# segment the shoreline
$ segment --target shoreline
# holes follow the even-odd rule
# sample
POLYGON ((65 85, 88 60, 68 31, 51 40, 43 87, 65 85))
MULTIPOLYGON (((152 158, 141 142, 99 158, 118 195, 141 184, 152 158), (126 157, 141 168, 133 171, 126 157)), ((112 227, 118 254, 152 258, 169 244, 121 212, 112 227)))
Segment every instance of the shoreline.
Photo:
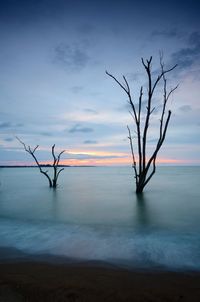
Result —
POLYGON ((129 270, 121 268, 108 266, 96 263, 92 263, 88 262, 64 264, 30 261, 27 260, 22 262, 18 261, 12 262, 0 263, 0 301, 90 301, 149 301, 200 301, 200 273, 178 272, 140 271, 129 270))
POLYGON ((112 302, 123 301, 134 301, 138 302, 151 301, 181 301, 196 302, 200 301, 200 272, 190 271, 179 271, 155 270, 121 267, 111 263, 102 261, 88 261, 45 255, 29 255, 15 249, 5 248, 0 248, 0 301, 8 302, 41 301, 65 301, 74 302, 85 301, 90 302, 108 301, 112 302))
POLYGON ((81 266, 98 267, 106 269, 113 269, 126 270, 130 272, 149 273, 167 273, 190 274, 194 274, 200 275, 200 270, 198 269, 174 268, 156 264, 154 263, 134 263, 120 259, 109 259, 105 260, 97 259, 89 259, 71 257, 63 255, 56 255, 48 253, 29 253, 13 247, 0 247, 0 264, 29 263, 34 263, 50 265, 59 265, 64 267, 75 266, 81 266))

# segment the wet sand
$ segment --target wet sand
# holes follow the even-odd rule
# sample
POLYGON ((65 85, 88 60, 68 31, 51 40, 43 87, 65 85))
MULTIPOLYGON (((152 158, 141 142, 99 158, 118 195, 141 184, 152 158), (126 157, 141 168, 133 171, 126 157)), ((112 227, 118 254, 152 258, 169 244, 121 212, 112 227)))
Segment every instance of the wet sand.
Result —
POLYGON ((154 272, 144 271, 132 271, 100 263, 91 262, 87 263, 49 264, 50 263, 31 261, 22 261, 14 262, 8 261, 4 263, 0 263, 0 301, 6 302, 31 301, 89 301, 93 302, 97 301, 150 301, 186 301, 191 302, 196 301, 200 302, 200 273, 167 272, 159 271, 154 272))

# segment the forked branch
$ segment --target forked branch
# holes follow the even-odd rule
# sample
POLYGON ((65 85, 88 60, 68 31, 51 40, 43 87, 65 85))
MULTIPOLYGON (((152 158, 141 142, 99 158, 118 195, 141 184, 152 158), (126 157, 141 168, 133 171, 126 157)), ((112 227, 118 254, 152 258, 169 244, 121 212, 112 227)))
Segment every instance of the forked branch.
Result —
POLYGON ((142 63, 145 69, 147 76, 148 81, 147 88, 147 99, 146 114, 143 116, 144 124, 141 124, 142 105, 143 91, 143 87, 141 87, 139 96, 138 111, 132 99, 130 86, 127 80, 124 75, 123 77, 125 84, 122 83, 116 78, 111 74, 106 71, 106 74, 112 78, 123 90, 127 94, 129 101, 132 110, 130 112, 133 118, 134 123, 136 127, 137 140, 138 160, 138 167, 135 159, 135 155, 133 149, 133 142, 130 129, 127 125, 129 135, 128 137, 129 139, 133 163, 133 167, 136 180, 136 193, 141 193, 147 184, 155 173, 156 169, 156 163, 157 155, 165 139, 167 130, 169 123, 171 115, 170 109, 166 114, 166 109, 167 103, 172 93, 177 89, 178 85, 173 88, 168 92, 167 87, 167 83, 166 74, 174 70, 177 66, 177 64, 172 67, 168 69, 164 69, 164 64, 162 58, 162 54, 160 54, 160 64, 161 70, 156 79, 157 80, 153 80, 151 67, 152 61, 152 57, 148 60, 144 61, 142 57, 142 63), (161 80, 163 80, 163 100, 161 113, 160 120, 159 131, 159 135, 155 149, 149 159, 147 157, 147 143, 148 131, 152 114, 155 110, 155 106, 153 106, 153 100, 156 89, 161 80))
POLYGON ((55 152, 55 143, 52 147, 53 164, 50 166, 52 166, 54 171, 52 180, 48 173, 48 171, 44 171, 42 168, 42 166, 35 155, 35 151, 38 149, 39 145, 38 145, 33 149, 29 146, 28 146, 20 139, 16 135, 16 139, 23 145, 25 151, 30 154, 33 158, 37 166, 42 174, 47 178, 49 183, 49 187, 56 188, 57 186, 57 182, 59 174, 64 170, 64 168, 58 169, 61 155, 65 152, 65 150, 61 151, 58 155, 58 157, 56 157, 55 152))

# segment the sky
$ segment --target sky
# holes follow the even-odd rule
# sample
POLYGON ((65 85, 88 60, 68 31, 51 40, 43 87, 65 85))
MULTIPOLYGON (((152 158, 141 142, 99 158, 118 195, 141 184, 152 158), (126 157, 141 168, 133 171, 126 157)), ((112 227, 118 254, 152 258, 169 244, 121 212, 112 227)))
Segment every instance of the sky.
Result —
MULTIPOLYGON (((159 69, 159 53, 163 52, 166 69, 178 64, 177 68, 166 76, 169 89, 179 84, 178 88, 172 95, 167 106, 172 112, 166 139, 158 156, 158 164, 180 164, 193 165, 200 164, 200 102, 199 98, 200 76, 200 2, 196 0, 136 1, 132 0, 115 1, 55 0, 0 0, 0 153, 0 165, 9 165, 32 164, 33 160, 16 138, 17 135, 24 143, 33 147, 39 145, 36 155, 41 162, 48 163, 51 159, 51 145, 56 144, 56 151, 66 150, 61 163, 72 165, 131 165, 130 149, 127 130, 129 124, 134 137, 134 124, 130 113, 126 95, 114 81, 104 73, 107 70, 122 81, 125 74, 130 85, 134 101, 137 105, 140 87, 142 84, 146 95, 147 77, 140 58, 149 59, 152 55, 152 75, 155 80, 159 69)), ((152 115, 148 137, 148 154, 150 155, 156 143, 162 102, 162 87, 158 87, 153 100, 156 109, 152 115)), ((145 115, 145 98, 144 94, 142 115, 145 115)))

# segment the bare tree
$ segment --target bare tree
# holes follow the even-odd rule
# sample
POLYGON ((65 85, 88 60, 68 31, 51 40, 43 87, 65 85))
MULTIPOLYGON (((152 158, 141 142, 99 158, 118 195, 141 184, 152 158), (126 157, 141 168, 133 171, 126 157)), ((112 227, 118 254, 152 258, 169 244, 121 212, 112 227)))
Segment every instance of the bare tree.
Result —
POLYGON ((48 173, 48 169, 47 171, 44 171, 42 168, 42 163, 41 165, 36 157, 35 152, 38 149, 39 145, 32 149, 30 146, 26 146, 24 142, 22 141, 17 137, 16 137, 19 142, 23 145, 25 151, 31 155, 36 163, 40 171, 43 175, 45 175, 48 180, 49 184, 49 187, 54 188, 58 187, 57 186, 57 182, 59 174, 65 169, 63 168, 59 169, 59 164, 61 155, 65 152, 65 150, 61 151, 58 155, 57 157, 55 154, 55 143, 52 147, 52 151, 53 163, 49 166, 53 167, 53 176, 52 180, 48 173))
POLYGON ((132 166, 134 170, 135 179, 136 185, 136 193, 142 193, 144 188, 149 182, 156 170, 156 161, 158 153, 165 139, 167 130, 169 123, 171 115, 171 111, 166 112, 166 106, 170 96, 173 91, 177 89, 178 85, 168 91, 167 88, 167 83, 166 74, 170 72, 175 69, 177 65, 175 65, 169 69, 164 70, 164 65, 161 53, 160 58, 160 67, 161 69, 156 79, 157 80, 153 80, 152 75, 151 65, 152 61, 152 57, 145 62, 142 57, 142 63, 145 69, 147 76, 148 81, 147 90, 147 99, 146 112, 144 118, 144 123, 141 122, 141 118, 142 106, 144 105, 143 98, 143 86, 141 86, 139 97, 139 102, 137 107, 133 100, 133 98, 129 84, 125 76, 123 76, 124 83, 120 82, 113 75, 106 71, 106 74, 112 78, 125 92, 128 97, 128 101, 131 107, 130 114, 131 112, 136 129, 137 151, 137 155, 138 161, 136 162, 133 140, 130 129, 127 125, 129 136, 128 136, 130 143, 131 151, 133 163, 132 166), (149 126, 150 122, 150 118, 152 114, 155 109, 152 105, 154 95, 157 87, 161 80, 163 81, 163 100, 161 112, 159 130, 159 134, 155 148, 155 149, 149 158, 147 156, 147 142, 149 126))

